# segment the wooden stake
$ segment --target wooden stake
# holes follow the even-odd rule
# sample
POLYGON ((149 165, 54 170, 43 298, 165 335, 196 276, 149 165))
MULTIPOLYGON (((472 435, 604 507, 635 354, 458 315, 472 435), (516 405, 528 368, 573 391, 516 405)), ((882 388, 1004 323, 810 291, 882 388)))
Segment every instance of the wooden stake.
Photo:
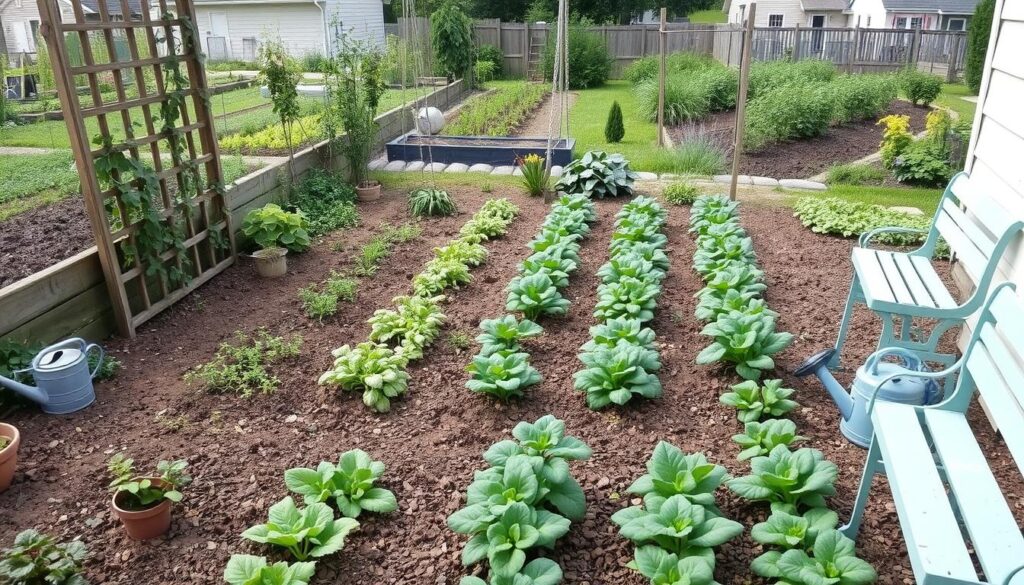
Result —
POLYGON ((741 57, 740 76, 736 110, 734 142, 732 166, 732 173, 730 185, 730 200, 735 200, 737 191, 738 179, 744 133, 745 117, 745 108, 747 99, 752 39, 754 31, 754 21, 756 6, 756 2, 750 2, 745 29, 741 57))
POLYGON ((657 119, 658 127, 658 131, 657 142, 659 147, 664 147, 664 119, 666 72, 667 46, 666 40, 667 32, 666 28, 667 20, 667 8, 663 7, 660 10, 659 45, 659 80, 658 113, 657 119))

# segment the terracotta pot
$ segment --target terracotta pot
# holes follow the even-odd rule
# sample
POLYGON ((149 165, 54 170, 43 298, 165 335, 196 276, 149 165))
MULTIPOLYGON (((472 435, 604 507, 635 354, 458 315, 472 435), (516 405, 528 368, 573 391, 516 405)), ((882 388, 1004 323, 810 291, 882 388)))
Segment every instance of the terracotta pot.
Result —
POLYGON ((20 444, 20 434, 17 428, 11 425, 4 423, 0 423, 0 437, 5 437, 10 441, 8 445, 0 451, 0 492, 4 491, 11 485, 13 477, 17 464, 17 457, 20 444))
MULTIPOLYGON (((158 504, 148 509, 137 511, 125 510, 119 506, 119 502, 123 502, 128 494, 121 492, 116 492, 112 498, 111 505, 114 512, 122 522, 128 535, 132 538, 138 540, 146 540, 158 537, 166 533, 170 526, 171 521, 172 501, 164 499, 158 504)), ((163 483, 159 478, 150 477, 148 478, 136 478, 132 481, 139 481, 143 479, 150 479, 154 485, 163 483)))
POLYGON ((287 258, 286 260, 287 249, 279 247, 273 247, 256 251, 252 254, 255 264, 257 272, 262 278, 277 278, 285 275, 287 271, 287 258))
POLYGON ((367 182, 356 187, 356 191, 359 201, 368 202, 380 199, 382 191, 381 184, 377 181, 367 181, 367 182))

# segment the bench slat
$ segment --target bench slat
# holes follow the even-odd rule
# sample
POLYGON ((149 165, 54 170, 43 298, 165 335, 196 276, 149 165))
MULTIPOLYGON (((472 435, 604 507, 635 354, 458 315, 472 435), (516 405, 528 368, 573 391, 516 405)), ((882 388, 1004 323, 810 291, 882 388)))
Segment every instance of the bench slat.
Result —
POLYGON ((855 247, 853 256, 858 276, 862 283, 862 288, 866 295, 872 300, 894 303, 896 300, 878 260, 878 252, 855 247))
MULTIPOLYGON (((984 230, 996 229, 984 223, 980 226, 963 211, 948 199, 943 201, 943 209, 956 223, 974 244, 987 260, 993 256, 997 239, 1001 232, 993 238, 984 230)), ((977 199, 973 207, 969 208, 968 212, 977 214, 981 209, 985 209, 984 199, 977 199)), ((976 221, 981 222, 982 218, 978 216, 976 221)))
POLYGON ((936 226, 952 250, 974 278, 980 278, 987 266, 988 260, 948 214, 944 208, 939 214, 936 221, 936 226))
MULTIPOLYGON (((892 253, 878 252, 877 255, 879 263, 893 293, 897 301, 901 304, 923 306, 928 306, 932 303, 928 301, 921 302, 914 298, 905 282, 905 278, 901 273, 893 258, 892 253)), ((915 277, 917 274, 910 274, 909 277, 915 277)))
POLYGON ((1024 562, 1024 539, 1012 513, 964 415, 959 413, 925 408, 924 415, 933 441, 946 473, 946 478, 955 496, 960 513, 989 583, 1001 583, 1010 573, 1024 562))
POLYGON ((963 206, 967 208, 968 212, 978 217, 980 223, 997 238, 1001 237, 1004 232, 1008 229, 1014 220, 1014 214, 1009 212, 991 198, 977 192, 978 186, 970 181, 968 176, 964 175, 957 178, 951 185, 950 189, 963 206))
POLYGON ((981 342, 974 345, 968 360, 968 369, 980 393, 984 396, 986 405, 1019 469, 1024 473, 1024 410, 1021 403, 1021 395, 1024 391, 1020 388, 1024 375, 1014 358, 990 323, 982 324, 981 342))
POLYGON ((923 284, 927 287, 935 300, 938 307, 942 309, 951 309, 959 306, 955 299, 950 295, 945 285, 938 276, 930 260, 921 256, 909 256, 910 260, 915 266, 923 284))
POLYGON ((875 406, 872 416, 887 475, 906 540, 917 582, 922 583, 926 575, 942 575, 958 579, 974 581, 977 577, 945 490, 914 408, 906 405, 879 401, 875 406))
POLYGON ((906 283, 918 305, 928 307, 938 307, 937 303, 925 285, 912 260, 907 254, 891 254, 892 258, 900 272, 904 277, 906 283))

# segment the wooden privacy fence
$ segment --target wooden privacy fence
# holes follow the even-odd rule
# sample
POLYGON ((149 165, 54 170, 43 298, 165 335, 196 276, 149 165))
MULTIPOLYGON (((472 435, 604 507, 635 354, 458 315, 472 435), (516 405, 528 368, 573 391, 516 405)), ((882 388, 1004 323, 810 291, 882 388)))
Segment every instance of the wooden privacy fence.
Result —
POLYGON ((58 0, 38 0, 43 34, 47 40, 84 197, 117 327, 122 335, 133 336, 137 327, 230 265, 235 259, 234 235, 226 208, 220 162, 191 0, 139 0, 98 0, 92 9, 83 8, 82 0, 68 0, 73 18, 62 18, 58 0), (88 88, 81 96, 76 88, 88 88))

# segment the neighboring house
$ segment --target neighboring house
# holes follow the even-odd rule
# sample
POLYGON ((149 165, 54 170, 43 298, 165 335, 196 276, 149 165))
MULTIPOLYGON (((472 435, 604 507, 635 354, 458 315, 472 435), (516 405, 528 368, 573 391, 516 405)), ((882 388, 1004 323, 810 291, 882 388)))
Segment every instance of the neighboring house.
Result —
POLYGON ((198 28, 207 57, 212 60, 255 60, 260 40, 268 38, 279 39, 291 55, 298 57, 308 54, 330 54, 337 50, 336 43, 342 32, 349 38, 383 48, 385 41, 382 0, 194 0, 198 28))
POLYGON ((848 23, 850 27, 910 29, 966 31, 969 22, 980 0, 852 0, 848 11, 849 19, 848 23))
MULTIPOLYGON (((827 27, 847 27, 847 16, 845 12, 850 0, 758 0, 754 21, 755 27, 793 27, 798 24, 802 27, 822 28, 827 27)), ((745 20, 750 0, 725 0, 723 9, 728 15, 728 23, 740 24, 745 20)))
MULTIPOLYGON (((36 0, 0 0, 0 24, 2 24, 2 33, 0 37, 5 43, 7 55, 17 56, 23 53, 34 54, 37 50, 36 41, 41 20, 36 0)), ((86 21, 99 20, 99 11, 98 0, 81 0, 82 11, 86 21)), ((122 7, 120 0, 108 0, 107 5, 108 14, 111 20, 123 20, 122 7)), ((58 5, 61 11, 64 22, 75 21, 71 0, 58 0, 58 5)), ((141 0, 127 0, 132 20, 141 19, 141 0)), ((158 10, 151 9, 152 17, 159 18, 158 10)), ((16 62, 17 58, 11 60, 16 62)))

